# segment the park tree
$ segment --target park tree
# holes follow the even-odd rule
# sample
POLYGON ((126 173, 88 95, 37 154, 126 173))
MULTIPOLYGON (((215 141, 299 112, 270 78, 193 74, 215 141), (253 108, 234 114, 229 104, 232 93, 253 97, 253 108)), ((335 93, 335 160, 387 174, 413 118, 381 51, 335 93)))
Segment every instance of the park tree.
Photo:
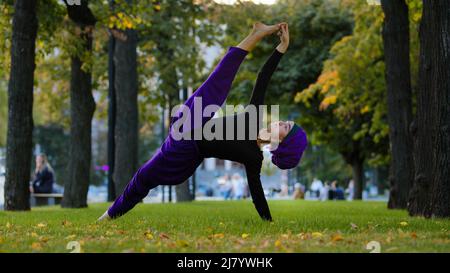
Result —
POLYGON ((35 61, 36 36, 38 28, 37 11, 37 1, 33 0, 19 0, 14 3, 14 11, 12 27, 11 54, 11 64, 8 89, 8 128, 6 150, 6 170, 5 193, 5 210, 30 210, 28 183, 30 178, 27 170, 31 170, 32 139, 33 127, 33 92, 35 61))
POLYGON ((382 42, 380 34, 382 22, 381 9, 374 9, 364 4, 354 5, 355 26, 352 35, 344 37, 334 45, 330 52, 331 56, 325 63, 322 73, 314 84, 297 94, 296 101, 304 105, 303 114, 300 118, 300 123, 309 133, 309 139, 314 144, 328 145, 334 150, 340 153, 344 159, 352 168, 354 184, 354 199, 361 199, 364 182, 364 166, 366 162, 373 166, 381 166, 387 164, 388 156, 388 128, 386 124, 385 84, 383 79, 384 69, 382 42))
POLYGON ((416 215, 428 217, 450 217, 450 211, 450 109, 449 105, 450 89, 450 47, 448 42, 450 38, 450 2, 443 0, 423 0, 423 13, 420 28, 420 51, 419 80, 417 96, 417 112, 411 129, 413 134, 414 148, 415 178, 409 201, 408 208, 410 215, 416 215))
POLYGON ((64 197, 61 205, 64 207, 78 208, 87 206, 87 195, 90 179, 91 157, 91 124, 95 108, 95 102, 92 93, 92 74, 88 63, 92 53, 93 33, 93 29, 96 23, 96 19, 88 6, 88 0, 83 0, 80 5, 76 5, 70 4, 66 1, 67 12, 69 17, 76 25, 74 29, 75 42, 78 46, 74 52, 71 52, 70 105, 71 120, 70 141, 70 159, 68 168, 68 176, 64 183, 64 197))
POLYGON ((37 0, 17 0, 14 4, 14 11, 12 27, 11 54, 11 62, 8 91, 8 125, 6 155, 5 207, 6 210, 29 210, 30 206, 28 185, 29 181, 29 171, 31 167, 32 142, 33 120, 32 112, 33 100, 33 90, 34 80, 36 39, 38 27, 37 12, 37 0))
POLYGON ((412 136, 409 131, 410 125, 412 121, 412 95, 410 63, 410 34, 409 27, 410 23, 408 6, 405 0, 382 0, 381 2, 384 13, 383 31, 382 32, 384 44, 384 53, 386 68, 386 73, 387 103, 391 154, 390 175, 390 195, 388 205, 389 208, 398 208, 405 209, 407 206, 408 196, 413 182, 414 170, 412 143, 412 136))
POLYGON ((138 33, 132 19, 135 1, 117 1, 114 13, 111 18, 117 18, 118 23, 113 30, 115 36, 114 55, 113 53, 114 65, 114 88, 116 100, 116 109, 114 133, 114 145, 115 149, 114 156, 114 161, 113 180, 115 184, 115 192, 120 193, 124 190, 129 181, 137 169, 138 139, 138 107, 137 100, 138 92, 137 55, 138 33))

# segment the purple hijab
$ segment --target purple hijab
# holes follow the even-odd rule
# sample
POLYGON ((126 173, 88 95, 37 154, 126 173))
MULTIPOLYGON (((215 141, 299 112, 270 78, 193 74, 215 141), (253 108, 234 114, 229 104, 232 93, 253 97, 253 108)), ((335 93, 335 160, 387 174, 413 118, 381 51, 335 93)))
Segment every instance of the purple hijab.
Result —
POLYGON ((278 146, 274 151, 271 151, 272 155, 272 163, 284 170, 289 169, 295 168, 298 164, 308 143, 306 134, 296 123, 288 134, 278 146))

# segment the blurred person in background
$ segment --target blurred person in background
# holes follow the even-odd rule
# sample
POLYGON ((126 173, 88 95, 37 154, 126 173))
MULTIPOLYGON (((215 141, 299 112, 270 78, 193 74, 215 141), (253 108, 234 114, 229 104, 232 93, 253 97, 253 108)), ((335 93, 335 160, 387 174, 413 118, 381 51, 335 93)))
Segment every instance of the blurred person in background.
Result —
POLYGON ((36 158, 36 166, 34 174, 34 179, 31 183, 30 188, 30 193, 52 193, 53 191, 54 177, 54 173, 53 169, 49 163, 46 154, 39 154, 36 158))

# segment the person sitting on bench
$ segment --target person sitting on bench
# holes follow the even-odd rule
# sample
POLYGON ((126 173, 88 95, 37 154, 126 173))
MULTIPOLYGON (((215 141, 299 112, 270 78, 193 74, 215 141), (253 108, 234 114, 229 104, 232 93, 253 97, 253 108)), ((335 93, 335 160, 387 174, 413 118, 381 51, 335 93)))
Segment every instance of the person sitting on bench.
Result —
POLYGON ((54 171, 49 163, 45 154, 39 154, 36 158, 36 162, 35 177, 30 186, 30 193, 52 193, 53 191, 54 175, 54 171))

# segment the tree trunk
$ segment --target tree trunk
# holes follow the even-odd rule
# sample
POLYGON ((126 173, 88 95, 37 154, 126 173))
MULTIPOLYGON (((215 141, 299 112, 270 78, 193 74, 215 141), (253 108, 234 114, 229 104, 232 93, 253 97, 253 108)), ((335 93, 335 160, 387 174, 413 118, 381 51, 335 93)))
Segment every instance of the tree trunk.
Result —
POLYGON ((390 195, 388 204, 388 208, 395 209, 406 209, 409 192, 413 182, 414 172, 412 144, 412 137, 408 130, 412 120, 411 80, 410 69, 410 59, 409 55, 410 51, 409 22, 409 16, 408 7, 404 0, 381 0, 382 6, 385 16, 383 28, 383 35, 386 71, 385 75, 387 88, 388 115, 390 144, 392 161, 389 180, 390 182, 390 195))
MULTIPOLYGON (((86 72, 82 70, 83 63, 79 57, 71 57, 71 85, 70 89, 71 121, 70 150, 69 175, 65 182, 64 193, 64 197, 62 201, 62 207, 76 208, 87 207, 87 195, 90 182, 91 156, 91 124, 95 108, 95 102, 92 93, 92 89, 91 72, 86 72)), ((91 50, 92 44, 92 37, 86 37, 86 50, 91 50)))
POLYGON ((423 16, 420 28, 420 41, 421 47, 420 51, 419 80, 419 85, 417 101, 417 113, 416 120, 412 129, 414 133, 414 158, 416 167, 414 184, 408 208, 410 215, 422 215, 426 217, 450 217, 450 109, 449 105, 450 89, 450 2, 446 0, 423 0, 423 16))
MULTIPOLYGON (((114 85, 115 81, 114 79, 115 75, 114 59, 115 39, 112 34, 109 39, 108 50, 108 146, 107 144, 108 149, 107 153, 108 161, 108 182, 107 186, 108 190, 108 195, 107 199, 110 203, 116 199, 115 186, 113 175, 114 171, 115 143, 115 135, 114 131, 115 127, 116 111, 116 97, 114 85)), ((113 5, 112 1, 109 2, 113 5)))
POLYGON ((352 172, 354 184, 354 192, 353 199, 356 200, 361 200, 362 198, 362 194, 364 183, 364 177, 363 162, 365 161, 358 159, 354 159, 351 164, 352 168, 352 172))
POLYGON ((33 102, 33 92, 35 61, 35 44, 38 26, 37 15, 36 17, 37 4, 37 0, 15 0, 12 30, 11 61, 10 77, 8 89, 8 123, 6 157, 5 205, 6 210, 30 210, 29 193, 29 187, 32 151, 32 142, 33 120, 32 112, 33 102))
MULTIPOLYGON (((78 52, 71 57, 70 105, 71 121, 70 148, 70 155, 68 175, 64 187, 64 195, 61 206, 68 208, 78 208, 87 207, 87 199, 88 189, 90 182, 91 158, 91 134, 92 128, 91 123, 96 106, 92 93, 92 72, 83 70, 83 60, 81 60, 82 53, 78 52)), ((96 20, 89 8, 87 1, 82 1, 80 5, 70 5, 66 2, 67 11, 70 19, 75 23, 80 30, 79 38, 82 43, 84 52, 92 52, 92 45, 93 41, 92 34, 96 20)))
POLYGON ((137 99, 138 87, 137 64, 137 34, 135 30, 128 29, 122 33, 127 37, 124 40, 116 39, 114 54, 115 77, 116 105, 115 142, 115 154, 113 180, 114 180, 116 193, 122 193, 126 186, 133 176, 137 169, 138 141, 138 110, 137 99))
MULTIPOLYGON (((193 200, 193 196, 190 191, 189 186, 189 179, 187 179, 187 180, 180 184, 175 186, 176 197, 176 201, 179 202, 186 202, 191 201, 193 200)), ((183 102, 187 100, 188 94, 188 90, 187 88, 183 88, 183 94, 182 98, 183 102)))

